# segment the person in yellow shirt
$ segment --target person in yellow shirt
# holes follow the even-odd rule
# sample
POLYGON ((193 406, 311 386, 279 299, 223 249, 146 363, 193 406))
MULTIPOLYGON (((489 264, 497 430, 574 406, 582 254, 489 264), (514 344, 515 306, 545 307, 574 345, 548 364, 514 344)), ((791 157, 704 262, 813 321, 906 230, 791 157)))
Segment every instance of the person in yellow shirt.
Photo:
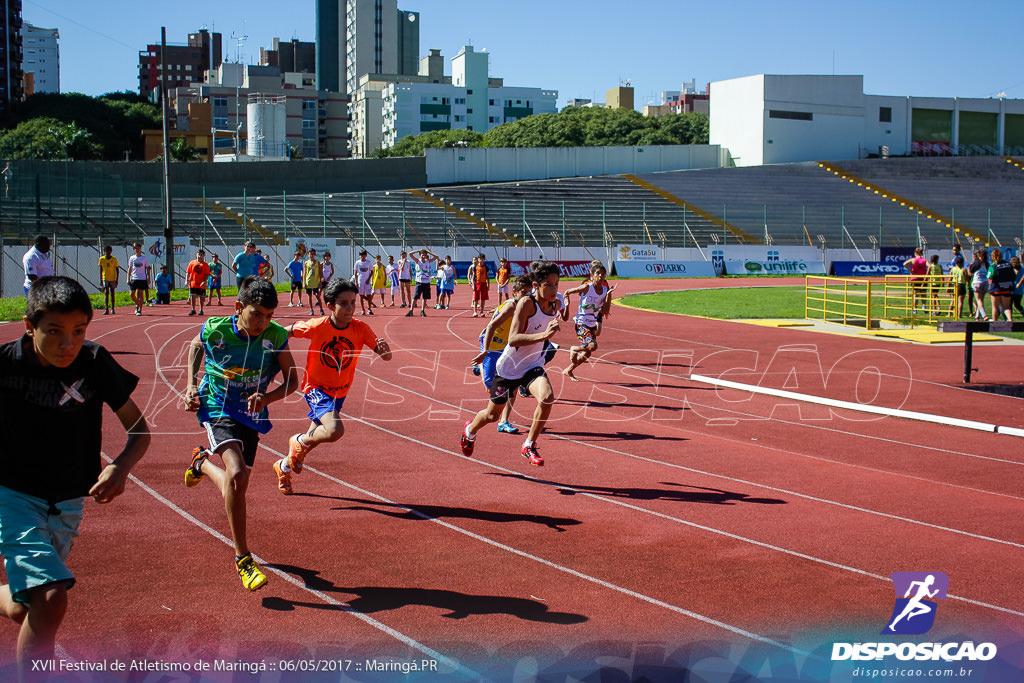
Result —
POLYGON ((117 283, 119 275, 119 266, 117 258, 112 256, 112 247, 108 245, 104 249, 104 255, 100 257, 98 263, 100 270, 101 278, 101 282, 104 294, 105 308, 104 315, 115 313, 115 298, 117 283))
POLYGON ((316 258, 316 249, 309 249, 307 252, 307 260, 304 262, 302 279, 303 287, 307 293, 309 305, 309 315, 314 315, 314 299, 319 305, 321 314, 324 314, 323 304, 320 291, 322 276, 322 265, 316 258))
MULTIPOLYGON (((371 282, 371 287, 372 291, 371 298, 371 304, 374 295, 379 294, 381 302, 381 307, 385 307, 385 292, 387 285, 387 278, 386 269, 381 260, 380 254, 374 256, 374 264, 372 269, 371 282)), ((368 311, 372 315, 373 313, 372 308, 368 311)))

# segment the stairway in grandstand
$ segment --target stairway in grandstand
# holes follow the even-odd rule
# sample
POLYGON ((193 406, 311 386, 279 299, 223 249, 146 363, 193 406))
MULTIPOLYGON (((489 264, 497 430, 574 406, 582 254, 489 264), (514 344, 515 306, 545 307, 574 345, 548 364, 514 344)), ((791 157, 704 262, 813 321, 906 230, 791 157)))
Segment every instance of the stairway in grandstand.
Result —
POLYGON ((877 185, 854 174, 830 162, 820 161, 817 166, 867 191, 877 195, 883 199, 887 199, 911 212, 915 212, 919 215, 923 215, 925 219, 953 229, 955 233, 959 233, 971 240, 979 242, 984 241, 987 235, 978 232, 955 220, 899 194, 890 189, 877 185))

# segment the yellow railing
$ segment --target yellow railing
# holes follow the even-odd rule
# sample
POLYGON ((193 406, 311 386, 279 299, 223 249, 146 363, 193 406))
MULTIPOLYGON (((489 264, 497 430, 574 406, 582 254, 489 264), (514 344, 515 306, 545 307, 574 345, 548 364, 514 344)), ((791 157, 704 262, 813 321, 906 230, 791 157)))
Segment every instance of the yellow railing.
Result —
POLYGON ((881 317, 907 325, 911 328, 922 325, 934 325, 941 319, 950 319, 953 314, 955 305, 955 285, 950 275, 924 276, 898 275, 888 275, 881 284, 884 306, 881 317))
POLYGON ((810 320, 817 319, 851 325, 862 326, 866 329, 871 329, 875 324, 872 296, 872 287, 878 287, 880 283, 865 279, 859 279, 818 276, 807 276, 805 282, 805 317, 810 320))

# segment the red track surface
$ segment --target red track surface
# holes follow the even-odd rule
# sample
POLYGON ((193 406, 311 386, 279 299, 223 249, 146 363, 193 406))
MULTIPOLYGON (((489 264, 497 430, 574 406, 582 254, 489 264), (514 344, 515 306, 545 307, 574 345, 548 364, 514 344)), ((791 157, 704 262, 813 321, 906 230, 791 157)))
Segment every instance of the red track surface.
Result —
MULTIPOLYGON (((854 401, 1024 428, 1024 402, 960 388, 962 346, 936 347, 666 315, 617 307, 606 322, 596 362, 579 368, 580 383, 562 382, 563 353, 549 368, 558 401, 540 444, 546 467, 533 468, 518 454, 522 438, 484 429, 472 460, 458 453, 459 428, 487 399, 466 366, 483 323, 464 310, 430 311, 429 318, 405 318, 403 309, 385 309, 367 320, 395 349, 395 361, 361 360, 360 381, 346 402, 346 437, 311 454, 290 498, 277 493, 271 463, 306 424, 304 403, 297 394, 270 408, 276 428, 264 438, 249 491, 250 545, 268 570, 269 585, 255 594, 243 590, 234 571, 222 499, 210 482, 188 490, 182 480, 192 446, 205 442, 194 415, 180 410, 186 347, 201 323, 180 304, 133 315, 95 316, 89 332, 142 380, 135 396, 157 434, 126 493, 110 506, 88 504, 83 533, 69 560, 78 580, 58 643, 70 662, 208 663, 216 680, 310 680, 311 674, 280 671, 313 660, 351 660, 347 673, 324 672, 315 680, 531 680, 564 680, 611 666, 634 678, 681 680, 682 670, 732 672, 748 653, 793 665, 781 671, 745 662, 760 677, 848 680, 850 665, 827 662, 832 641, 877 641, 893 606, 892 571, 942 571, 950 576, 949 592, 930 634, 909 639, 993 641, 1000 645, 1000 664, 975 674, 974 680, 1021 680, 1024 457, 1021 438, 823 407, 695 383, 690 373, 854 401), (407 662, 437 659, 437 674, 367 673, 368 662, 407 662), (212 671, 217 660, 267 666, 256 675, 212 671), (818 663, 788 649, 825 653, 818 663)), ((1020 382, 1024 345, 976 348, 976 383, 1020 382)), ((616 294, 685 287, 749 285, 749 281, 622 281, 616 294)), ((173 680, 176 673, 130 672, 81 675, 78 680, 173 680)), ((124 439, 115 418, 107 415, 105 451, 115 453, 124 439)), ((16 628, 4 621, 4 670, 9 675, 16 628)), ((534 401, 521 400, 518 424, 528 424, 534 401)), ((0 340, 16 338, 20 324, 0 324, 0 340)), ((283 306, 277 316, 284 324, 304 311, 283 306)), ((568 324, 555 339, 565 348, 574 340, 568 324)))

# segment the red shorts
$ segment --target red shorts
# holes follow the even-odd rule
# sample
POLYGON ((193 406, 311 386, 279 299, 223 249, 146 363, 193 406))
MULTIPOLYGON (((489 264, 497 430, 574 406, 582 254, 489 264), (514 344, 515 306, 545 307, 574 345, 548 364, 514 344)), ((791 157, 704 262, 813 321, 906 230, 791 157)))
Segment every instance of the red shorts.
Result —
POLYGON ((484 301, 488 300, 488 285, 485 283, 474 284, 474 301, 484 301))

